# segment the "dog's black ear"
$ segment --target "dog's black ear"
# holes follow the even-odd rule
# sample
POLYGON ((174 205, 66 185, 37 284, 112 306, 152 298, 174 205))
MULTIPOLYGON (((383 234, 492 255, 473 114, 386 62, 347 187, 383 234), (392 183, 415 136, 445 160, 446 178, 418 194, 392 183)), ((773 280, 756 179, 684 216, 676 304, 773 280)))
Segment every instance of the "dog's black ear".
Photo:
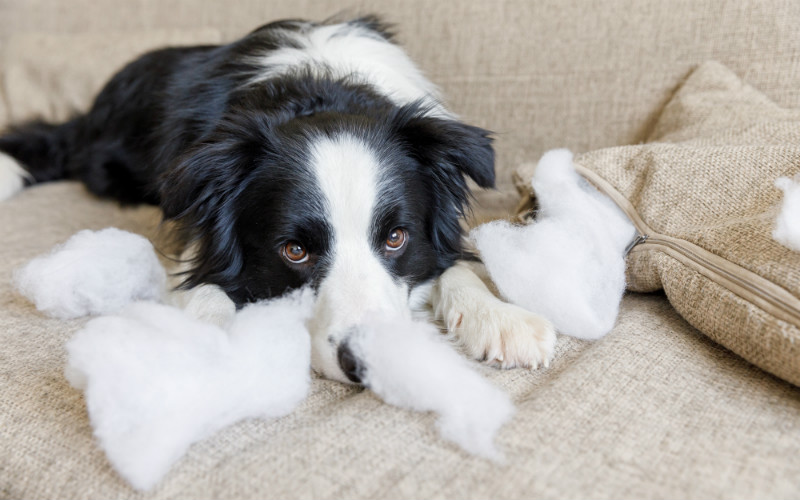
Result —
POLYGON ((453 169, 471 178, 481 187, 490 188, 495 186, 495 157, 492 145, 493 140, 489 131, 451 119, 429 116, 412 106, 401 111, 396 122, 397 129, 418 160, 425 164, 441 169, 448 173, 453 173, 453 169))
POLYGON ((401 110, 395 123, 395 131, 422 168, 420 173, 426 178, 432 204, 428 224, 429 235, 437 254, 437 266, 443 271, 462 255, 462 231, 459 220, 469 206, 470 192, 464 176, 470 177, 481 187, 494 187, 495 178, 494 161, 491 133, 486 130, 443 117, 428 116, 424 110, 411 106, 401 110))
POLYGON ((260 137, 254 137, 254 131, 229 123, 218 129, 179 158, 161 179, 160 197, 165 219, 176 221, 186 242, 193 242, 197 251, 182 286, 189 288, 205 283, 217 284, 227 291, 236 285, 236 279, 244 265, 242 250, 236 231, 237 212, 236 202, 252 177, 253 166, 269 142, 260 137))

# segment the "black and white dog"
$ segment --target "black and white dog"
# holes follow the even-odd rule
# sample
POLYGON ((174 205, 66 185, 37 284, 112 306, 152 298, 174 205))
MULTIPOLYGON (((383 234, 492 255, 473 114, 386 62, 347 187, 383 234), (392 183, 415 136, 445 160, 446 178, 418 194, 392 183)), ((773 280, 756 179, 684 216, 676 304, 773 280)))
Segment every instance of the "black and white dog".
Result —
POLYGON ((441 105, 435 86, 424 77, 377 18, 367 17, 343 23, 315 23, 291 20, 271 23, 228 45, 165 49, 145 54, 122 69, 103 89, 89 112, 62 124, 31 123, 10 130, 0 141, 0 196, 9 197, 27 184, 78 178, 95 194, 130 203, 159 204, 166 218, 176 221, 189 244, 184 278, 198 315, 218 320, 237 305, 278 295, 310 283, 316 290, 317 298, 311 325, 314 368, 329 378, 357 381, 358 362, 346 348, 346 340, 367 314, 406 315, 428 303, 473 356, 502 367, 537 366, 550 360, 556 335, 547 320, 496 299, 472 265, 458 260, 462 257, 462 232, 459 221, 470 198, 465 176, 486 188, 494 185, 494 153, 489 132, 460 122, 441 105))

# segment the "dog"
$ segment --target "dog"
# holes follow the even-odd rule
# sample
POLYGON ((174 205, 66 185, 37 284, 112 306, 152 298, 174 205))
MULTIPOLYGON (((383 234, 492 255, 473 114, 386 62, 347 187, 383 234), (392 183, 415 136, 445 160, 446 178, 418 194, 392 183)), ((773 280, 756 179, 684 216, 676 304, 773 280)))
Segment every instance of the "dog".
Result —
POLYGON ((471 200, 467 177, 483 188, 494 187, 494 153, 490 131, 463 123, 443 106, 439 93, 395 41, 391 29, 378 18, 369 16, 343 22, 274 21, 230 44, 161 49, 146 54, 127 65, 106 84, 88 112, 59 125, 35 121, 12 129, 0 137, 0 195, 7 198, 29 185, 64 179, 79 179, 92 193, 124 202, 158 204, 167 220, 174 221, 187 248, 180 273, 188 307, 198 316, 222 324, 242 304, 277 296, 308 284, 316 290, 317 301, 308 326, 312 334, 312 366, 321 376, 359 384, 361 368, 346 343, 367 316, 406 317, 428 306, 472 357, 503 368, 546 365, 552 357, 555 335, 552 325, 544 318, 502 301, 491 292, 488 278, 466 249, 460 221, 471 200))

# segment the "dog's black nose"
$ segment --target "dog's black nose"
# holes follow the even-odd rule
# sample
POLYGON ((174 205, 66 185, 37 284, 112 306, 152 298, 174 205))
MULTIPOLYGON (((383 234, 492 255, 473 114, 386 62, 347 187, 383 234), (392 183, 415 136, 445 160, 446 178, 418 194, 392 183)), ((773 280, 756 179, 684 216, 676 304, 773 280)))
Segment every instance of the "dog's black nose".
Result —
POLYGON ((363 366, 353 353, 346 342, 342 342, 339 346, 337 351, 338 361, 341 368, 349 380, 357 384, 362 383, 363 373, 363 366))

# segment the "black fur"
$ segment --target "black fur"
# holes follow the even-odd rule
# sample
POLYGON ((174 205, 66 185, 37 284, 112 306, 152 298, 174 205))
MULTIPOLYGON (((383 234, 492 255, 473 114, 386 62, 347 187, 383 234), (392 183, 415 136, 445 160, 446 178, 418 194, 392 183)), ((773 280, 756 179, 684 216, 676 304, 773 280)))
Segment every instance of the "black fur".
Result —
MULTIPOLYGON (((309 146, 315 138, 347 133, 370 145, 391 168, 389 188, 380 193, 379 216, 373 227, 375 249, 381 249, 387 233, 395 227, 407 227, 413 238, 402 254, 386 257, 386 268, 412 285, 439 275, 461 255, 461 231, 458 220, 468 203, 469 192, 464 175, 486 188, 494 184, 494 154, 488 132, 453 120, 433 117, 419 104, 398 107, 370 86, 302 71, 247 85, 262 69, 252 57, 290 43, 275 29, 301 29, 309 24, 301 21, 280 21, 260 28, 229 45, 166 49, 148 53, 123 68, 103 89, 89 112, 58 126, 38 122, 20 126, 0 137, 0 148, 23 163, 37 183, 68 178, 81 180, 91 192, 127 203, 145 202, 160 205, 166 218, 178 221, 185 239, 196 242, 199 251, 184 284, 188 287, 209 283, 220 285, 238 304, 276 295, 307 282, 317 282, 325 275, 331 232, 322 209, 321 195, 308 168, 309 146), (314 264, 300 268, 285 265, 279 250, 288 240, 302 241, 314 256, 314 264)), ((375 17, 353 20, 389 41, 392 32, 375 17)))

